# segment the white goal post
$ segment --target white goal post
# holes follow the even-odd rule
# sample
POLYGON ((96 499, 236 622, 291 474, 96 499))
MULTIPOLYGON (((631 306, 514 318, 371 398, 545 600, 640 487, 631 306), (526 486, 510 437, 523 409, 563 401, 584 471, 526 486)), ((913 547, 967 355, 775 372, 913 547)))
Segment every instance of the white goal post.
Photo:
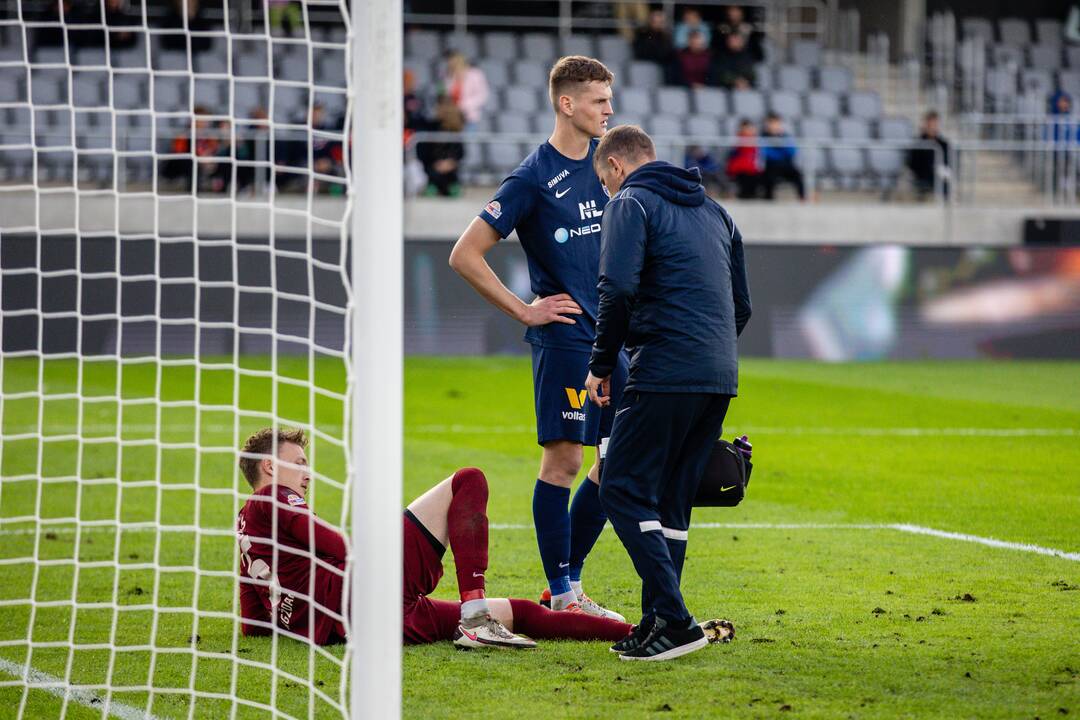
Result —
MULTIPOLYGON (((403 358, 402 265, 402 0, 294 0, 289 4, 229 0, 171 16, 172 1, 130 0, 120 6, 95 0, 81 3, 0 3, 0 615, 0 717, 164 717, 399 718, 402 704, 401 651, 403 358), (306 431, 312 479, 307 501, 318 516, 344 533, 350 546, 341 613, 348 643, 318 648, 264 623, 269 638, 242 634, 237 589, 252 536, 237 529, 237 514, 252 492, 237 464, 246 437, 265 426, 306 431)), ((274 572, 268 581, 272 597, 280 597, 274 572)), ((308 552, 312 567, 328 563, 308 552)))

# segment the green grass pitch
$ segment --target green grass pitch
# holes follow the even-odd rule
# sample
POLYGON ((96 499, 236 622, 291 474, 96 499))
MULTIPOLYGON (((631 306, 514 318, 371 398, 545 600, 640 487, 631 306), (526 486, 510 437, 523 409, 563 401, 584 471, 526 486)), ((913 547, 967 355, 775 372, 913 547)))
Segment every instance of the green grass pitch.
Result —
MULTIPOLYGON (((727 617, 738 626, 737 641, 666 664, 620 663, 602 643, 545 642, 535 653, 461 653, 447 643, 404 650, 404 713, 409 718, 664 717, 908 717, 1049 718, 1080 714, 1080 562, 864 525, 904 523, 1076 552, 1080 550, 1080 364, 979 362, 836 365, 747 360, 724 433, 749 432, 755 447, 755 472, 747 500, 739 508, 698 510, 694 522, 768 526, 692 528, 683 587, 697 617, 727 617), (1023 429, 1020 433, 986 433, 987 427, 1023 429)), ((34 390, 41 376, 50 394, 74 392, 92 401, 23 399, 4 402, 0 518, 0 668, 27 660, 26 638, 38 644, 29 658, 35 670, 84 684, 114 688, 113 699, 167 717, 230 717, 234 700, 274 704, 292 716, 331 716, 319 693, 337 696, 341 676, 333 662, 293 642, 237 639, 233 620, 235 542, 231 536, 98 530, 76 537, 62 525, 46 532, 9 520, 41 510, 46 515, 231 530, 241 488, 228 447, 273 411, 340 437, 340 404, 269 376, 239 378, 226 369, 85 362, 80 380, 74 363, 7 359, 3 364, 4 395, 34 390), (41 426, 49 440, 10 439, 41 426), (73 475, 98 483, 38 482, 73 475), (10 559, 37 555, 41 571, 10 559), (244 410, 238 422, 226 408, 235 397, 244 410), (316 691, 291 677, 313 673, 316 691), (67 437, 82 422, 84 443, 67 437), (274 662, 284 675, 251 665, 274 662), (192 700, 189 687, 212 694, 192 700), (76 580, 70 558, 83 562, 76 580), (132 690, 149 683, 161 692, 132 690), (165 406, 152 402, 159 386, 165 406), (38 602, 31 626, 30 596, 38 602)), ((528 525, 537 464, 528 360, 513 358, 464 359, 414 358, 406 367, 405 494, 409 499, 462 465, 480 466, 491 483, 490 522, 503 526, 528 525)), ((544 585, 532 531, 511 527, 491 530, 489 594, 534 598, 544 585)), ((585 588, 595 599, 634 617, 639 583, 623 549, 609 528, 586 565, 585 588)), ((272 368, 278 378, 314 379, 338 393, 343 379, 332 364, 289 359, 272 368)), ((340 479, 343 457, 330 441, 316 440, 312 459, 317 472, 340 479)), ((59 717, 62 701, 39 689, 26 696, 26 718, 59 717)), ((312 499, 317 513, 339 519, 341 493, 321 482, 312 499)), ((22 688, 2 687, 0 716, 9 717, 24 699, 22 688)), ((101 717, 100 710, 69 702, 67 718, 101 717)), ((456 597, 450 558, 440 597, 456 597)), ((241 703, 235 717, 269 716, 241 703)), ((253 370, 271 370, 267 360, 244 359, 253 370)))

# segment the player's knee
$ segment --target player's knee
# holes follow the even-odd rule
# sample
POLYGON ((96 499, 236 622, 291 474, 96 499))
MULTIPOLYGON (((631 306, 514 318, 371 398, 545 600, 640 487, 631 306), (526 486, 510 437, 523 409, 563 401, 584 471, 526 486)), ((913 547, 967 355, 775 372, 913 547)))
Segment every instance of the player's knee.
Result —
POLYGON ((568 442, 550 443, 544 447, 544 455, 542 461, 542 480, 555 484, 570 486, 579 473, 583 463, 583 451, 580 445, 568 442))
POLYGON ((488 485, 484 473, 477 468, 473 467, 459 469, 454 475, 451 483, 452 491, 455 495, 462 490, 468 489, 481 494, 486 500, 488 493, 488 485))

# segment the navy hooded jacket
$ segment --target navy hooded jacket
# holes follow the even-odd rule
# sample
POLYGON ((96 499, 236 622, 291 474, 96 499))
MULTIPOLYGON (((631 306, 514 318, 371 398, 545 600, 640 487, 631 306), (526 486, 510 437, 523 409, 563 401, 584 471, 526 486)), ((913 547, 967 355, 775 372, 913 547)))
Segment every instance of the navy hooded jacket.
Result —
POLYGON ((595 377, 608 377, 616 364, 618 352, 625 345, 631 359, 627 390, 737 395, 737 338, 750 318, 751 310, 741 235, 726 211, 706 195, 697 168, 688 170, 655 160, 633 171, 605 208, 602 224, 599 290, 600 302, 590 369, 595 377))

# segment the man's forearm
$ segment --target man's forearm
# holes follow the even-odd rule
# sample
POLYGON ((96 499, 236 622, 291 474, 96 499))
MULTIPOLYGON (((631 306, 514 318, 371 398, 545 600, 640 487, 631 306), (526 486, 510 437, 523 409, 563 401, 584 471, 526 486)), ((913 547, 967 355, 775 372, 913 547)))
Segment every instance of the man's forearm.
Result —
POLYGON ((491 268, 483 256, 464 258, 452 263, 453 269, 460 275, 486 300, 494 306, 512 318, 520 322, 524 322, 524 315, 527 305, 516 295, 506 287, 491 268))

